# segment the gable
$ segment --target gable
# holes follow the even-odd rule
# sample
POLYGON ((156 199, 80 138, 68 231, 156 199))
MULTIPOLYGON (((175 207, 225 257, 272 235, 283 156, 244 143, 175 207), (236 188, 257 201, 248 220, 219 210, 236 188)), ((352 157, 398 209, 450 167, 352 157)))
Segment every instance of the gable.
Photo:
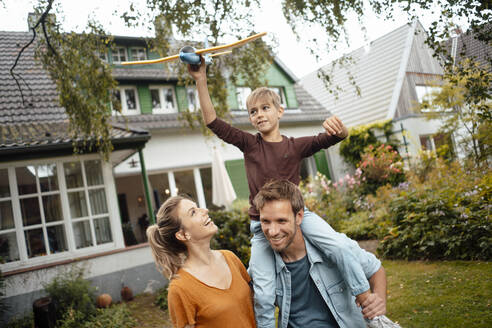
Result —
POLYGON ((337 64, 332 71, 332 63, 321 68, 326 72, 332 72, 332 78, 333 86, 339 86, 342 90, 338 93, 338 98, 327 90, 323 82, 318 76, 318 72, 314 71, 301 79, 301 83, 310 94, 314 97, 327 109, 339 117, 348 126, 364 124, 383 119, 387 117, 393 94, 411 29, 410 25, 406 24, 390 33, 371 42, 369 47, 361 47, 348 55, 354 60, 344 68, 337 64), (353 86, 347 73, 352 74, 359 89, 362 95, 358 96, 354 86, 353 86))

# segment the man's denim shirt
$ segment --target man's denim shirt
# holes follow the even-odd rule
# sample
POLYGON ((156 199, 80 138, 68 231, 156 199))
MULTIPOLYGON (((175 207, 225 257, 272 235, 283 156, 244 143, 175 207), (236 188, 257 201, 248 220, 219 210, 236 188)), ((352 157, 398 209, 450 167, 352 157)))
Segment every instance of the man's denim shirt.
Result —
MULTIPOLYGON (((361 313, 361 309, 355 305, 355 297, 352 296, 335 264, 324 256, 312 244, 305 240, 306 250, 310 267, 310 276, 315 283, 326 304, 331 311, 340 328, 354 328, 358 327, 365 328, 366 324, 361 313)), ((291 278, 290 273, 280 255, 274 251, 276 266, 276 303, 280 310, 279 315, 279 328, 287 328, 289 320, 290 307, 291 301, 291 278)), ((355 241, 347 238, 347 242, 354 254, 359 260, 368 280, 380 268, 381 262, 372 254, 361 249, 355 241)))

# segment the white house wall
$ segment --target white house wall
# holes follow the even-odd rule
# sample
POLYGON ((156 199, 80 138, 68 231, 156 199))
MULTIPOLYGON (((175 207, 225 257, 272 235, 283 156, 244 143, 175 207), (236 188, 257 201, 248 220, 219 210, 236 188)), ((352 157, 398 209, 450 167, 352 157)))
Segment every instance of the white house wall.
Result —
POLYGON ((6 322, 10 318, 16 315, 21 315, 25 312, 32 310, 32 304, 37 298, 45 296, 43 285, 50 282, 58 275, 65 273, 73 266, 84 268, 86 273, 83 277, 91 281, 92 285, 96 287, 96 295, 107 293, 111 295, 114 302, 120 301, 120 291, 123 286, 128 286, 135 294, 143 292, 153 292, 167 284, 167 280, 157 271, 149 246, 145 246, 109 255, 97 257, 73 263, 16 274, 5 278, 5 302, 10 305, 10 309, 0 321, 6 322))
MULTIPOLYGON (((215 136, 205 137, 198 132, 190 131, 184 131, 180 134, 168 134, 156 131, 152 133, 152 137, 143 150, 146 169, 148 174, 204 166, 210 166, 212 161, 212 149, 214 146, 219 147, 224 161, 234 160, 243 158, 243 154, 239 149, 232 145, 226 144, 215 136)), ((320 123, 315 125, 291 126, 281 127, 282 134, 291 137, 297 137, 314 135, 324 131, 320 123)), ((140 166, 131 169, 129 162, 132 160, 139 161, 138 153, 114 168, 116 178, 128 175, 140 175, 141 171, 140 166)), ((257 133, 252 129, 247 131, 251 133, 257 133)))
MULTIPOLYGON (((409 155, 413 157, 418 155, 421 149, 420 138, 418 138, 422 135, 431 135, 435 134, 438 130, 441 124, 441 120, 428 120, 422 117, 412 117, 405 119, 394 122, 394 129, 399 130, 401 122, 406 132, 405 135, 408 144, 408 149, 409 155)), ((400 148, 401 152, 405 149, 400 148)))

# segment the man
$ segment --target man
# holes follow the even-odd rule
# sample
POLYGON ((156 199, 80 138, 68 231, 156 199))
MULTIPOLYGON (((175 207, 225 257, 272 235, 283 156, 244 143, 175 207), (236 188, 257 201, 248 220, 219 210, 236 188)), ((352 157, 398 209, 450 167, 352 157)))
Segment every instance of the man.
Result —
POLYGON ((386 277, 385 272, 379 260, 372 254, 361 249, 356 242, 344 236, 344 240, 359 260, 371 288, 359 304, 355 304, 355 299, 346 287, 343 277, 331 259, 325 256, 313 245, 304 238, 300 227, 303 219, 304 209, 304 202, 300 191, 297 186, 286 180, 275 180, 264 185, 254 199, 255 205, 260 214, 261 227, 267 240, 274 251, 276 266, 276 303, 280 310, 279 315, 279 327, 283 328, 292 327, 337 327, 346 328, 367 327, 364 318, 371 319, 386 312, 386 277))

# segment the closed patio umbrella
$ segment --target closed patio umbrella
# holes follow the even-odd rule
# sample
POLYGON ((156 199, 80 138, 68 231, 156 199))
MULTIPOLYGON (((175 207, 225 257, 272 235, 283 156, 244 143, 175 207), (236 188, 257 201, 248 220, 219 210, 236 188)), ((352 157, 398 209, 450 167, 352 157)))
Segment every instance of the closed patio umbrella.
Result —
POLYGON ((232 203, 236 198, 236 194, 234 190, 223 160, 221 155, 219 151, 216 147, 213 147, 212 174, 212 203, 218 206, 225 206, 228 210, 232 203))

